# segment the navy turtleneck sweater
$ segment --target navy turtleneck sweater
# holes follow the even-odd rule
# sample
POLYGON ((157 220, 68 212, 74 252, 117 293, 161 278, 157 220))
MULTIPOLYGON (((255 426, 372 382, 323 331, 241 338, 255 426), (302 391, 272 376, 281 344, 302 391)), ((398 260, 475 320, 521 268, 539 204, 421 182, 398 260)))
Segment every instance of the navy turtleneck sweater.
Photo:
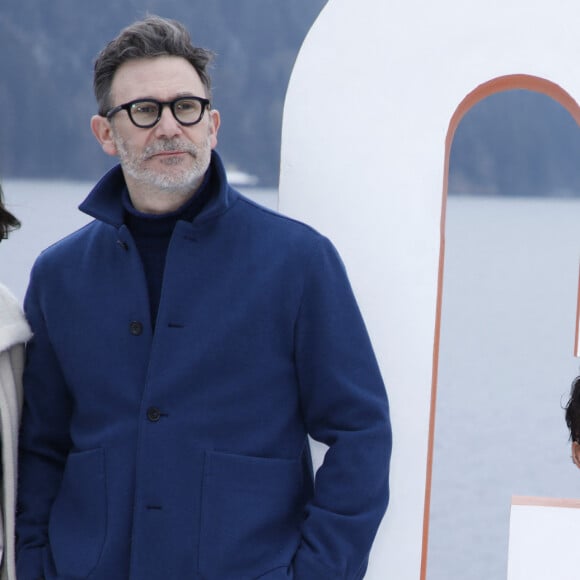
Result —
POLYGON ((167 251, 174 228, 177 222, 181 220, 192 222, 200 212, 210 197, 212 192, 210 175, 211 167, 206 173, 203 183, 193 197, 177 210, 166 214, 148 214, 139 212, 133 205, 126 187, 123 192, 123 199, 125 222, 135 241, 143 264, 147 285, 149 297, 151 324, 154 331, 161 296, 163 277, 167 251))

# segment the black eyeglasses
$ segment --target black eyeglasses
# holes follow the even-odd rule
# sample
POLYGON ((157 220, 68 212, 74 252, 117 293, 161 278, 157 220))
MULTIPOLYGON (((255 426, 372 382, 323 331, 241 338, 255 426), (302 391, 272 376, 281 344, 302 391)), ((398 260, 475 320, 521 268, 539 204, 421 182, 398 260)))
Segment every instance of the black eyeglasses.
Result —
POLYGON ((191 126, 200 122, 203 116, 204 112, 210 105, 209 99, 195 96, 189 96, 185 97, 180 97, 171 101, 159 101, 152 99, 138 99, 112 108, 103 115, 110 120, 115 114, 122 110, 126 110, 132 123, 139 128, 150 128, 156 125, 160 120, 164 106, 169 106, 175 119, 182 125, 187 126, 191 126))

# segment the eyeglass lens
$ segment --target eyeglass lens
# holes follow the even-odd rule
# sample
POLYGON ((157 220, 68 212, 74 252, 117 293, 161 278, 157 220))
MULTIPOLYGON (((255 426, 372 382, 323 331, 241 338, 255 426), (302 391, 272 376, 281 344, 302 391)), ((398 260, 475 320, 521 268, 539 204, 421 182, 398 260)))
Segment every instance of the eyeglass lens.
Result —
MULTIPOLYGON (((196 99, 184 97, 176 100, 171 103, 168 103, 176 120, 186 125, 190 124, 194 124, 200 120, 204 111, 204 107, 203 103, 196 99)), ((157 122, 161 115, 161 108, 163 104, 148 99, 132 103, 129 112, 132 120, 136 125, 144 127, 151 126, 157 122)))

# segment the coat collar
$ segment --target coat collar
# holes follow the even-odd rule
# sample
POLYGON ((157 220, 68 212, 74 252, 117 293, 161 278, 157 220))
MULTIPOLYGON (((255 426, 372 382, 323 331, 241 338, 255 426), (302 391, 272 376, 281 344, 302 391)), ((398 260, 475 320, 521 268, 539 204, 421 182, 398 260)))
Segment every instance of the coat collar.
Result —
MULTIPOLYGON (((119 228, 124 224, 124 209, 122 201, 122 192, 126 185, 120 164, 116 165, 102 177, 79 207, 81 211, 101 221, 119 228)), ((199 223, 213 218, 228 210, 240 195, 228 185, 225 169, 217 151, 212 151, 211 161, 212 169, 210 186, 214 192, 195 221, 199 223)))
POLYGON ((14 296, 9 292, 7 288, 0 284, 0 352, 8 349, 17 344, 26 342, 30 339, 32 335, 29 327, 23 316, 22 311, 18 302, 14 296))

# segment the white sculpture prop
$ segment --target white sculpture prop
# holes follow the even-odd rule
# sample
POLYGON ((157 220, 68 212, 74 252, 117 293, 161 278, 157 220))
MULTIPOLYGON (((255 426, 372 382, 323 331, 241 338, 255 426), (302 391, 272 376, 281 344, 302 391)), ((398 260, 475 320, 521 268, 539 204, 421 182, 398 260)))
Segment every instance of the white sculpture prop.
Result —
POLYGON ((513 497, 510 518, 510 537, 507 580, 577 580, 579 574, 577 554, 577 541, 580 531, 580 500, 558 499, 531 497, 513 497))
POLYGON ((375 347, 390 397, 394 438, 391 477, 391 504, 374 544, 367 579, 422 580, 426 579, 429 511, 444 248, 445 209, 449 152, 455 129, 467 110, 487 95, 511 89, 525 89, 545 93, 561 103, 578 122, 580 114, 576 101, 580 95, 580 35, 577 30, 580 8, 578 0, 493 0, 475 3, 462 0, 387 2, 380 0, 329 0, 306 38, 297 59, 287 93, 283 118, 279 211, 305 221, 330 237, 343 257, 375 347))

